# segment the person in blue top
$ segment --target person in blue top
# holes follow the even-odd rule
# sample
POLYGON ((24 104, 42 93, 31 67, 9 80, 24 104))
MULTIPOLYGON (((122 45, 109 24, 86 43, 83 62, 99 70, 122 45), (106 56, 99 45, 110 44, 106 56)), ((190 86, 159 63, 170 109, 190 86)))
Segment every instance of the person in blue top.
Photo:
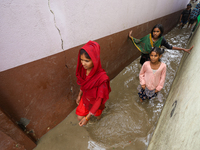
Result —
POLYGON ((190 19, 188 24, 187 29, 190 25, 190 29, 191 28, 193 24, 197 21, 197 18, 200 13, 200 3, 198 3, 194 9, 192 11, 189 18, 190 19))
POLYGON ((188 5, 187 3, 187 8, 186 9, 182 11, 180 18, 180 23, 179 28, 183 28, 186 23, 188 22, 191 11, 192 4, 191 6, 190 2, 188 5))

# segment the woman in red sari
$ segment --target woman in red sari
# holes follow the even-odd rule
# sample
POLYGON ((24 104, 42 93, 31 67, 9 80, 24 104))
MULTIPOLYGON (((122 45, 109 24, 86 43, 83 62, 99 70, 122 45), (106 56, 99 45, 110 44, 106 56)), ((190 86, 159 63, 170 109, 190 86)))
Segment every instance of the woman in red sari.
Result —
POLYGON ((109 94, 111 90, 110 86, 110 82, 109 78, 104 70, 101 65, 100 56, 100 48, 99 44, 93 41, 90 41, 84 45, 80 50, 78 56, 78 62, 76 70, 77 84, 81 85, 80 90, 76 102, 78 105, 76 112, 79 122, 80 127, 81 126, 86 125, 92 115, 96 116, 98 120, 99 119, 101 118, 101 114, 105 107, 105 103, 109 98, 109 94))

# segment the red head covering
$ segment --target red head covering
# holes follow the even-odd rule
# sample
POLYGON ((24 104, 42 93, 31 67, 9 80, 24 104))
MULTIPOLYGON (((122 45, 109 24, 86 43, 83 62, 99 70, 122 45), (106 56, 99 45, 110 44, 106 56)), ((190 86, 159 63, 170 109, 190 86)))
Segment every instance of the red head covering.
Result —
POLYGON ((100 97, 101 98, 103 98, 102 104, 105 104, 109 97, 109 93, 111 90, 110 86, 110 82, 109 78, 106 74, 106 72, 102 68, 100 58, 100 48, 99 44, 93 41, 90 41, 84 45, 79 51, 78 58, 78 62, 76 70, 77 84, 79 84, 81 86, 81 90, 83 91, 82 99, 85 106, 89 111, 91 107, 92 106, 88 106, 94 104, 95 100, 100 97), (82 66, 80 58, 80 50, 83 49, 87 52, 90 57, 92 61, 94 66, 90 72, 88 76, 86 76, 86 69, 82 66), (108 87, 104 87, 100 93, 98 87, 105 82, 107 86, 108 87))

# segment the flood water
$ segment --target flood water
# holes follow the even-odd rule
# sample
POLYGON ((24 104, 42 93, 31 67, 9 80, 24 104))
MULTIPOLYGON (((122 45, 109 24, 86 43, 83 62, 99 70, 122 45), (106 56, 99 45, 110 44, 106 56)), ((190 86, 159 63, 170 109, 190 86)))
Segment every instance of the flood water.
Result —
MULTIPOLYGON (((151 100, 147 100, 141 103, 139 100, 137 88, 139 84, 139 72, 142 66, 138 63, 140 58, 137 59, 121 71, 111 82, 111 87, 112 91, 109 99, 106 103, 106 109, 103 111, 102 118, 99 122, 93 117, 85 127, 79 127, 77 119, 74 111, 62 122, 57 126, 42 137, 34 150, 54 150, 72 149, 76 150, 80 149, 85 150, 87 149, 92 150, 123 150, 121 149, 130 150, 146 150, 151 137, 155 128, 168 94, 182 56, 184 52, 175 50, 166 50, 161 59, 167 66, 167 70, 166 79, 164 87, 158 95, 157 97, 151 100)), ((192 30, 184 28, 182 29, 175 28, 164 36, 171 45, 178 47, 186 47, 191 31, 192 30)))
MULTIPOLYGON (((137 88, 139 84, 139 73, 141 66, 139 63, 139 58, 133 62, 128 66, 121 71, 111 82, 111 87, 112 91, 110 94, 110 98, 107 102, 105 111, 103 113, 103 118, 98 122, 92 121, 96 123, 90 124, 86 127, 93 142, 93 146, 87 148, 92 150, 98 147, 102 149, 121 149, 127 146, 134 150, 145 150, 147 147, 154 130, 160 114, 165 102, 175 75, 178 68, 179 63, 183 54, 183 51, 171 50, 166 50, 161 59, 167 66, 167 71, 165 84, 163 89, 159 93, 157 97, 151 100, 147 100, 141 103, 138 97, 138 92, 137 88)), ((174 46, 179 47, 186 47, 186 46, 191 30, 184 28, 181 30, 175 27, 172 31, 165 35, 167 41, 174 46)))

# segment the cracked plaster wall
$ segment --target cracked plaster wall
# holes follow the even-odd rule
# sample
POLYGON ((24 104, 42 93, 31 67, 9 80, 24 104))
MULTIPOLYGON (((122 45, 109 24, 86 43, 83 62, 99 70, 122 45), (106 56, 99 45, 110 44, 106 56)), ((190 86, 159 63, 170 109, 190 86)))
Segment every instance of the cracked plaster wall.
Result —
POLYGON ((185 8, 189 0, 150 0, 152 1, 142 0, 138 1, 134 0, 117 0, 113 1, 109 0, 80 0, 62 0, 54 1, 50 0, 52 9, 56 17, 56 21, 59 28, 62 34, 62 37, 64 40, 63 46, 65 50, 85 43, 90 40, 94 40, 125 30, 133 27, 167 15, 176 12, 185 8), (162 9, 166 7, 168 9, 162 9))
POLYGON ((138 25, 163 16, 167 15, 185 8, 189 0, 166 0, 168 1, 153 0, 149 1, 145 0, 136 1, 124 0, 109 1, 105 0, 55 0, 31 0, 27 1, 21 0, 1 0, 0 11, 1 18, 0 29, 1 38, 0 51, 0 72, 9 69, 34 61, 60 52, 85 43, 90 40, 94 40, 113 34, 138 25), (161 9, 166 8, 168 9, 161 9))
POLYGON ((0 71, 3 71, 24 64, 46 57, 62 51, 61 44, 60 35, 59 35, 54 23, 54 18, 52 14, 49 9, 48 1, 34 0, 27 1, 19 0, 7 0, 5 1, 1 1, 0 10, 1 19, 0 28, 1 41, 0 48, 0 71))

